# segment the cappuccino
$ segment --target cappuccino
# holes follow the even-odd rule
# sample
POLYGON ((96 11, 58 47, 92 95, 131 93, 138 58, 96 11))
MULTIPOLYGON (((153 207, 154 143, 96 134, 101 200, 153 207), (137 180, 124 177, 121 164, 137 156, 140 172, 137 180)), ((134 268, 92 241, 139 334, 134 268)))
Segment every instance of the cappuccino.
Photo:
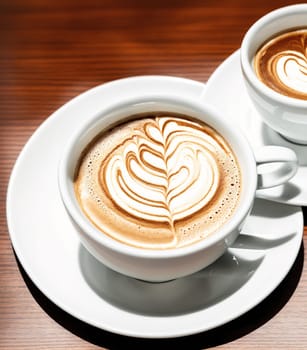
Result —
POLYGON ((264 44, 258 51, 255 56, 254 65, 255 70, 258 77, 262 82, 272 89, 282 94, 287 96, 304 100, 307 100, 307 29, 299 29, 280 34, 276 36, 264 44))
POLYGON ((226 141, 216 130, 205 124, 185 116, 163 112, 132 116, 128 120, 97 136, 85 149, 76 170, 74 185, 76 196, 82 210, 89 220, 103 233, 125 244, 146 249, 169 249, 183 247, 199 241, 212 234, 227 222, 232 215, 239 201, 241 186, 241 177, 240 168, 235 155, 226 141))

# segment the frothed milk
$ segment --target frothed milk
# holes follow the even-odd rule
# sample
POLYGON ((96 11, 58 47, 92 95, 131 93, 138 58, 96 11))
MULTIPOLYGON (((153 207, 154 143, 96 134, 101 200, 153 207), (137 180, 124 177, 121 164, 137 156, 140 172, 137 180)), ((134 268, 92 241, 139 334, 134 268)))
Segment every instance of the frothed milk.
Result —
POLYGON ((287 96, 305 100, 307 100, 307 29, 302 29, 298 30, 291 30, 285 33, 280 34, 276 36, 263 45, 258 51, 255 57, 254 63, 256 74, 261 81, 274 90, 287 96))
POLYGON ((183 247, 203 239, 218 230, 231 216, 239 200, 241 183, 240 169, 235 156, 230 147, 219 133, 207 125, 183 116, 167 113, 152 113, 149 115, 133 116, 126 122, 117 126, 95 138, 84 151, 77 169, 75 179, 75 192, 82 210, 91 222, 103 233, 119 241, 129 245, 147 249, 167 249, 183 247))

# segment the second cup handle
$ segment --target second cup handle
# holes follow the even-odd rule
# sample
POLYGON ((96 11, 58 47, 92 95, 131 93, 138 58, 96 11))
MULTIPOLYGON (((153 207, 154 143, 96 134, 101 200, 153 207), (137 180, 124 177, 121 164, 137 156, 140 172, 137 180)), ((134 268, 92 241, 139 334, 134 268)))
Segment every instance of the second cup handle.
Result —
POLYGON ((288 148, 277 146, 264 146, 256 151, 255 155, 257 166, 258 180, 257 189, 263 189, 277 186, 282 184, 290 180, 294 176, 297 171, 298 167, 298 161, 296 155, 294 151, 288 148))

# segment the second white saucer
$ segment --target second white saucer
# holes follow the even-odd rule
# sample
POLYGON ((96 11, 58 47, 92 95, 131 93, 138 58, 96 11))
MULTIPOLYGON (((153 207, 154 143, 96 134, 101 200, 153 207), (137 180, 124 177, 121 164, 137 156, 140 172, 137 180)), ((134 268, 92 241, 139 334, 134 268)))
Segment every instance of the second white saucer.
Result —
POLYGON ((299 161, 299 169, 296 175, 286 184, 270 189, 258 191, 258 197, 265 198, 268 196, 274 199, 274 201, 295 205, 307 206, 307 146, 300 145, 289 142, 265 124, 260 116, 253 106, 246 91, 240 66, 240 51, 236 51, 220 65, 208 80, 206 89, 204 91, 203 98, 210 102, 214 106, 235 122, 242 128, 255 150, 264 145, 277 145, 287 147, 293 149, 297 154, 299 161))

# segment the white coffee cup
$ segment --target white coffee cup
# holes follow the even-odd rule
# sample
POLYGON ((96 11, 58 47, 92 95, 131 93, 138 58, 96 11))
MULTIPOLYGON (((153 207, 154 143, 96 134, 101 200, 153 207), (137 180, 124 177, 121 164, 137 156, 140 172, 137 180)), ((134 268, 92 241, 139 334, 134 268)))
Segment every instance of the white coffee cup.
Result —
POLYGON ((206 267, 220 257, 235 240, 239 234, 243 224, 252 208, 257 189, 275 186, 288 181, 295 173, 297 169, 297 160, 294 152, 286 148, 272 146, 268 146, 262 149, 256 162, 254 155, 248 142, 235 125, 231 123, 223 116, 203 102, 187 99, 183 96, 179 97, 149 95, 120 101, 107 108, 102 108, 99 114, 88 118, 83 125, 71 138, 63 151, 63 156, 60 162, 58 175, 59 181, 59 187, 63 202, 69 215, 79 234, 82 243, 95 257, 108 267, 126 275, 143 280, 157 282, 165 281, 189 275, 206 267), (236 155, 242 175, 242 190, 239 201, 235 211, 229 220, 216 232, 210 236, 196 243, 181 248, 161 250, 150 250, 130 246, 115 240, 98 230, 87 218, 83 213, 76 198, 74 190, 74 176, 78 161, 83 150, 97 134, 124 120, 129 116, 141 113, 151 113, 158 111, 184 114, 203 121, 218 131, 227 141, 236 155), (277 162, 279 166, 262 174, 256 173, 261 170, 258 165, 277 162))
POLYGON ((266 124, 289 140, 296 143, 307 144, 307 101, 283 95, 273 90, 260 81, 256 75, 253 65, 253 59, 258 49, 269 39, 280 33, 293 29, 302 28, 307 28, 307 4, 300 4, 281 8, 269 13, 254 23, 247 32, 243 39, 240 52, 241 54, 241 64, 243 75, 249 95, 254 105, 266 124))

